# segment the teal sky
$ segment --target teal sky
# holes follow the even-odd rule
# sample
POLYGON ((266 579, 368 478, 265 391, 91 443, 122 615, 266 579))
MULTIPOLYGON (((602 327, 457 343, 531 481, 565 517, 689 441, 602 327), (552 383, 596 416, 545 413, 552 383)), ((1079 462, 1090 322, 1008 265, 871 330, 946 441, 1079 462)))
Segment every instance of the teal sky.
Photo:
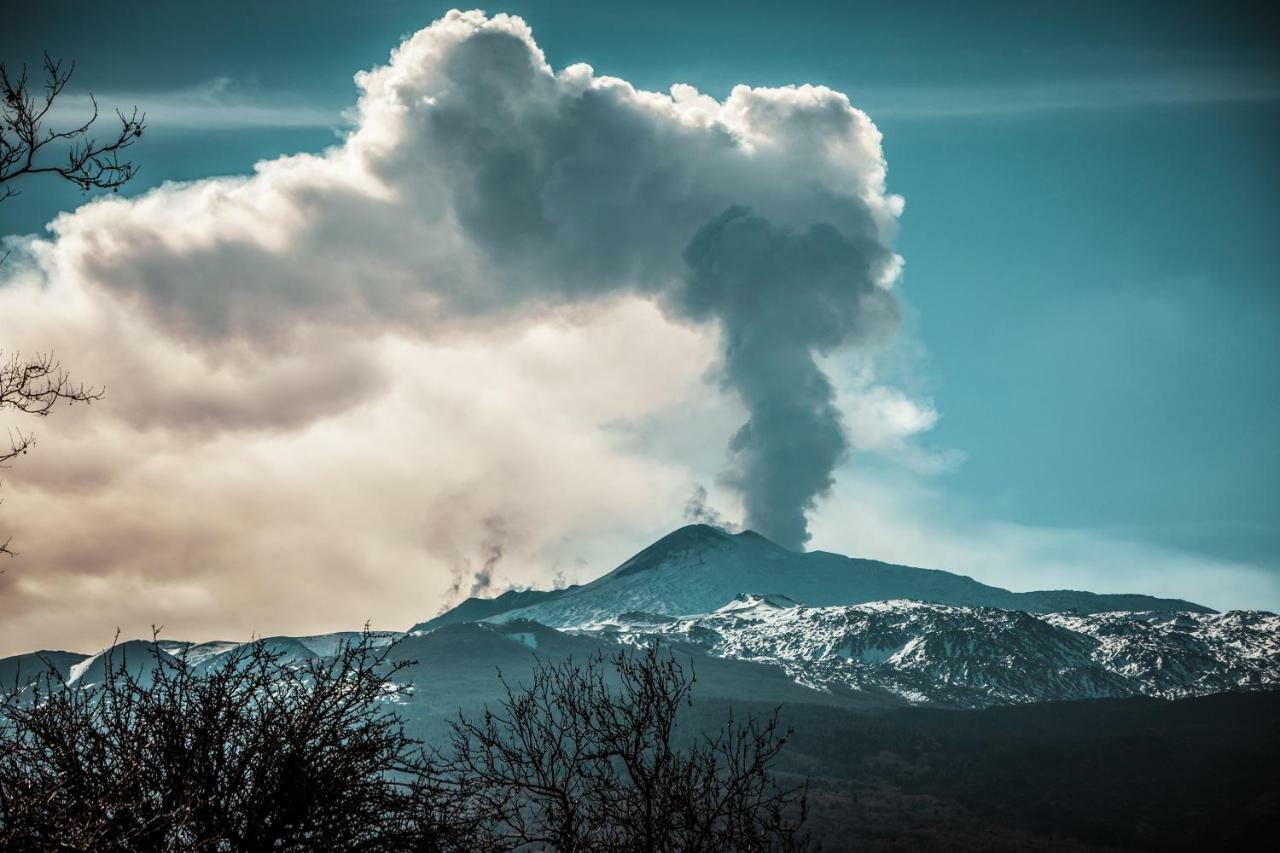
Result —
MULTIPOLYGON (((487 8, 525 16, 554 68, 581 61, 650 90, 685 81, 719 97, 733 84, 826 83, 869 112, 883 133, 891 190, 907 199, 898 249, 907 260, 902 288, 912 310, 902 358, 943 417, 925 443, 963 452, 965 461, 941 479, 942 488, 982 514, 1028 525, 1092 529, 1280 569, 1280 242, 1280 69, 1274 29, 1247 5, 1182 3, 976 4, 512 3, 487 8)), ((169 105, 197 95, 210 109, 176 121, 153 109, 151 131, 137 151, 142 176, 125 191, 136 194, 167 180, 247 172, 256 160, 332 144, 342 111, 354 101, 353 70, 380 64, 400 37, 429 23, 449 6, 422 2, 124 3, 107 17, 72 12, 78 4, 52 1, 28 7, 15 27, 0 33, 0 57, 36 60, 41 49, 79 61, 77 83, 112 103, 131 97, 169 105)), ((81 199, 75 191, 42 187, 0 206, 0 234, 30 233, 81 199)))

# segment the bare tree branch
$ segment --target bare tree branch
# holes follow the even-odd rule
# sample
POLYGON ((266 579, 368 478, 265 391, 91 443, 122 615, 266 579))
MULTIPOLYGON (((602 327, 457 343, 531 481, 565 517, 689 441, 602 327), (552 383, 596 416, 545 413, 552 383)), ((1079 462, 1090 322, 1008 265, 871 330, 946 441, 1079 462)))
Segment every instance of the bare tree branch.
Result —
POLYGON ((401 782, 414 746, 385 700, 394 697, 400 665, 386 661, 386 648, 366 632, 327 658, 291 663, 262 641, 237 648, 215 668, 203 669, 178 646, 117 644, 100 657, 93 685, 68 684, 55 671, 20 680, 0 707, 0 850, 193 850, 374 851, 435 849, 413 843, 401 828, 409 825, 410 787, 401 782))
POLYGON ((0 202, 19 193, 13 182, 20 178, 42 174, 59 177, 76 185, 85 193, 94 188, 115 190, 135 176, 138 168, 133 162, 119 160, 120 153, 134 144, 143 134, 146 118, 135 107, 129 115, 116 109, 120 127, 109 136, 100 140, 90 133, 100 115, 96 99, 90 94, 91 113, 82 123, 60 130, 46 127, 45 121, 57 98, 61 95, 73 76, 75 64, 52 59, 46 52, 43 59, 44 82, 41 91, 33 92, 27 66, 15 74, 0 62, 0 202), (45 157, 49 146, 65 142, 65 161, 45 157))
MULTIPOLYGON (((0 350, 0 410, 11 409, 28 415, 47 417, 57 404, 91 403, 102 398, 105 389, 74 382, 52 353, 42 353, 26 359, 16 352, 5 359, 0 350)), ((8 430, 9 448, 0 447, 0 467, 19 456, 26 454, 35 443, 35 433, 15 428, 8 430)), ((0 545, 0 555, 15 556, 10 548, 10 540, 6 538, 0 545)))
POLYGON ((262 641, 239 649, 214 666, 194 662, 179 645, 115 646, 92 665, 91 685, 69 684, 56 673, 17 679, 6 701, 0 696, 0 850, 321 850, 454 853, 542 850, 577 853, 786 853, 803 849, 804 790, 782 790, 771 779, 767 768, 787 740, 774 718, 729 720, 718 732, 680 731, 680 711, 690 703, 693 679, 673 658, 650 648, 577 663, 537 664, 528 687, 508 685, 503 703, 476 719, 458 718, 449 741, 431 748, 409 739, 389 700, 408 688, 396 682, 404 667, 366 633, 331 657, 291 663, 262 641))
MULTIPOLYGON (((146 118, 134 108, 129 115, 116 111, 120 126, 112 135, 101 140, 90 133, 99 117, 98 102, 90 94, 91 112, 81 123, 64 129, 46 127, 46 118, 74 75, 75 64, 52 59, 46 52, 43 57, 44 82, 39 90, 33 91, 27 66, 16 73, 0 62, 0 203, 19 193, 14 182, 23 177, 49 175, 71 182, 87 193, 91 188, 116 190, 136 175, 137 165, 118 156, 142 136, 146 118), (60 162, 45 155, 65 144, 65 159, 60 162)), ((30 415, 46 416, 58 402, 90 402, 100 398, 103 391, 72 383, 53 355, 41 355, 26 361, 15 356, 0 364, 0 409, 11 408, 30 415)), ((8 431, 9 448, 0 450, 0 465, 28 452, 34 442, 33 434, 16 429, 8 431)), ((0 555, 14 556, 8 537, 0 542, 0 555)), ((6 261, 9 253, 0 251, 0 266, 6 261)))
POLYGON ((478 849, 549 849, 559 851, 680 851, 692 853, 793 851, 803 849, 804 791, 778 788, 767 770, 790 736, 779 731, 777 717, 739 721, 732 717, 714 734, 679 734, 680 711, 691 704, 693 678, 674 659, 652 647, 622 651, 608 660, 596 656, 584 663, 537 664, 527 688, 507 685, 505 701, 476 720, 461 717, 454 722, 450 746, 436 755, 429 774, 443 789, 453 785, 453 819, 465 821, 478 849))

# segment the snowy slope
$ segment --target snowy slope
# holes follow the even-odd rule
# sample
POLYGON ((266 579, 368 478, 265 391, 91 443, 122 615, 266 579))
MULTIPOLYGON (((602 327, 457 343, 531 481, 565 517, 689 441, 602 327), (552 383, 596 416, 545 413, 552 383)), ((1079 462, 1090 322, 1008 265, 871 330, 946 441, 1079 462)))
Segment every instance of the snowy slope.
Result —
POLYGON ((1271 687, 1280 683, 1280 616, 1262 611, 1232 611, 1219 614, 1106 613, 1087 616, 1072 614, 1052 614, 1043 618, 1052 624, 1089 637, 1096 643, 1092 656, 1109 669, 1143 685, 1143 693, 1170 697, 1244 688, 1271 687))
POLYGON ((119 643, 110 648, 84 658, 71 667, 66 680, 66 684, 84 687, 102 683, 109 672, 127 671, 130 675, 145 682, 160 663, 171 665, 176 659, 160 645, 146 640, 134 640, 119 643))
MULTIPOLYGON (((90 686, 101 683, 109 667, 115 671, 125 666, 131 674, 145 679, 160 661, 175 667, 181 662, 198 670, 207 670, 227 661, 232 653, 251 644, 231 641, 215 641, 196 643, 178 640, 130 640, 89 655, 63 651, 38 651, 0 659, 0 695, 25 688, 34 681, 47 675, 73 686, 90 686)), ((299 637, 272 637, 261 640, 269 651, 285 664, 302 664, 311 659, 331 657, 337 653, 343 643, 355 641, 360 635, 358 631, 299 637)), ((374 646, 389 645, 405 635, 400 632, 372 632, 374 646)))
MULTIPOLYGON (((292 665, 302 664, 311 659, 331 657, 337 654, 343 644, 355 642, 360 636, 360 632, 349 631, 298 637, 279 636, 260 639, 268 652, 276 657, 279 662, 292 665)), ((195 644, 178 641, 162 641, 158 644, 167 652, 198 668, 212 667, 227 659, 230 654, 252 644, 226 641, 217 641, 195 644)), ((375 646, 388 645, 404 635, 398 632, 372 632, 372 638, 375 646)))
POLYGON ((1173 698, 1240 689, 1262 689, 1280 687, 1280 617, 1268 613, 1239 611, 1222 614, 1109 613, 1089 616, 1050 614, 895 600, 847 606, 804 607, 784 597, 744 595, 709 613, 681 619, 634 612, 580 625, 575 630, 624 643, 648 642, 654 638, 695 645, 715 656, 779 665, 798 683, 820 690, 884 691, 913 702, 968 707, 1037 701, 1145 695, 1173 698))

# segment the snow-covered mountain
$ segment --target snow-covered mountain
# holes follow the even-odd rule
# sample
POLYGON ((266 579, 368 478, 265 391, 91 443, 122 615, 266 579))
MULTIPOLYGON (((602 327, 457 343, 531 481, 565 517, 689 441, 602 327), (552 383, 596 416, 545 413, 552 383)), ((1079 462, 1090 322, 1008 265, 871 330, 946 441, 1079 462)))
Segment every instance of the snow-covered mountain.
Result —
POLYGON ((1280 617, 1258 612, 1217 613, 1197 603, 1138 595, 1108 595, 1066 590, 1015 593, 948 572, 907 567, 819 552, 793 553, 752 532, 733 534, 705 525, 691 525, 673 532, 593 582, 564 590, 511 592, 490 600, 469 600, 452 611, 410 630, 420 635, 452 622, 535 623, 614 642, 637 643, 659 638, 712 656, 779 667, 796 683, 827 694, 844 693, 891 702, 969 707, 1039 701, 1144 695, 1171 698, 1242 689, 1280 687, 1280 617))
MULTIPOLYGON (((513 673, 530 664, 532 654, 583 656, 618 643, 632 644, 660 639, 699 657, 731 695, 769 694, 783 700, 856 706, 918 704, 960 707, 1141 695, 1169 698, 1280 687, 1280 617, 1262 612, 1216 613, 1199 604, 1140 595, 1105 595, 1076 591, 1012 592, 949 572, 906 567, 821 552, 793 553, 752 532, 733 534, 703 524, 676 530, 591 583, 566 589, 510 591, 492 599, 469 599, 452 610, 403 633, 378 635, 393 647, 392 658, 414 659, 421 696, 461 704, 488 696, 495 669, 513 673)), ((50 668, 71 685, 93 685, 106 671, 103 653, 42 652, 0 660, 0 676, 18 686, 50 668)), ((215 667, 241 644, 230 642, 191 643, 163 640, 125 642, 111 653, 141 668, 172 657, 199 668, 215 667)), ((266 639, 269 649, 289 664, 331 656, 351 633, 266 639)))
POLYGON ((993 607, 1039 613, 1126 611, 1210 612, 1208 608, 1191 602, 1140 595, 1107 595, 1067 590, 1016 593, 949 572, 908 567, 826 553, 790 551, 753 532, 734 534, 706 525, 689 525, 669 534, 598 579, 582 586, 545 592, 524 591, 486 600, 469 599, 451 612, 413 627, 418 631, 457 621, 463 612, 467 621, 526 619, 554 627, 570 627, 601 620, 631 610, 675 616, 709 613, 742 592, 780 594, 809 606, 848 605, 884 600, 905 599, 966 606, 993 607))
POLYGON ((620 642, 639 643, 659 638, 667 642, 695 646, 714 656, 777 665, 798 683, 823 691, 851 691, 900 697, 908 702, 970 707, 1038 701, 1145 695, 1172 698, 1243 689, 1280 687, 1280 616, 1260 612, 1051 614, 895 600, 847 606, 805 607, 783 596, 743 595, 710 613, 682 618, 631 612, 571 629, 620 642))

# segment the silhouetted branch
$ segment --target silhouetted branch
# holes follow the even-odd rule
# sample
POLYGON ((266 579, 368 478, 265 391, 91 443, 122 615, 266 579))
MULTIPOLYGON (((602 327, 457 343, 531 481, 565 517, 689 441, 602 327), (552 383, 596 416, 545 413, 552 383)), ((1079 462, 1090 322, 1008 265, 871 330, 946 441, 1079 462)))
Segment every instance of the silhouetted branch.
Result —
POLYGON ((207 670, 188 660, 185 649, 167 653, 155 641, 141 654, 128 655, 129 646, 114 646, 102 656, 98 683, 69 685, 54 672, 11 694, 0 717, 0 850, 379 850, 399 835, 412 787, 393 777, 409 773, 412 742, 384 701, 400 689, 395 678, 406 663, 391 664, 368 631, 330 657, 291 664, 263 641, 243 646, 207 670))
POLYGON ((679 711, 691 702, 693 680, 673 658, 650 648, 622 651, 610 659, 537 665, 527 688, 507 684, 503 705, 474 720, 462 716, 453 723, 450 747, 435 755, 430 775, 442 788, 454 784, 453 814, 467 819, 474 837, 483 839, 487 849, 545 848, 561 851, 787 851, 801 849, 805 793, 777 788, 766 771, 790 735, 778 731, 777 717, 740 723, 731 718, 717 734, 677 736, 679 711))
POLYGON ((60 131, 46 127, 45 121, 56 100, 63 92, 73 75, 76 64, 53 59, 46 53, 43 58, 44 81, 41 92, 31 92, 27 66, 15 75, 0 62, 0 202, 18 193, 12 182, 22 177, 45 174, 56 176, 75 184, 85 193, 93 188, 114 190, 136 176, 137 167, 133 162, 120 160, 119 155, 141 137, 145 127, 145 114, 140 115, 135 107, 130 114, 115 110, 121 127, 111 135, 101 140, 89 134, 100 115, 96 99, 90 94, 91 114, 81 123, 60 131), (67 143, 63 162, 45 159, 46 148, 56 143, 67 143))
MULTIPOLYGON (((42 353, 30 358, 24 358, 15 353, 5 361, 0 351, 0 410, 12 409, 25 414, 46 417, 58 403, 89 403, 101 399, 105 389, 75 382, 51 353, 42 353)), ((0 448, 0 466, 28 452, 35 442, 35 434, 15 428, 8 431, 8 449, 0 448)), ((14 552, 9 547, 10 539, 5 539, 0 545, 0 554, 13 556, 14 552)))
POLYGON ((699 853, 789 851, 803 849, 804 792, 778 788, 766 772, 788 737, 778 732, 776 718, 729 722, 716 733, 678 735, 680 710, 689 704, 693 680, 673 659, 650 648, 577 663, 537 664, 529 687, 508 686, 500 708, 454 722, 449 742, 431 749, 408 738, 390 700, 406 688, 397 682, 403 667, 367 632, 331 657, 291 663, 263 642, 243 646, 211 666, 192 661, 185 646, 118 645, 86 665, 71 684, 55 672, 17 683, 0 707, 0 850, 353 850, 452 853, 541 849, 572 853, 699 853))

